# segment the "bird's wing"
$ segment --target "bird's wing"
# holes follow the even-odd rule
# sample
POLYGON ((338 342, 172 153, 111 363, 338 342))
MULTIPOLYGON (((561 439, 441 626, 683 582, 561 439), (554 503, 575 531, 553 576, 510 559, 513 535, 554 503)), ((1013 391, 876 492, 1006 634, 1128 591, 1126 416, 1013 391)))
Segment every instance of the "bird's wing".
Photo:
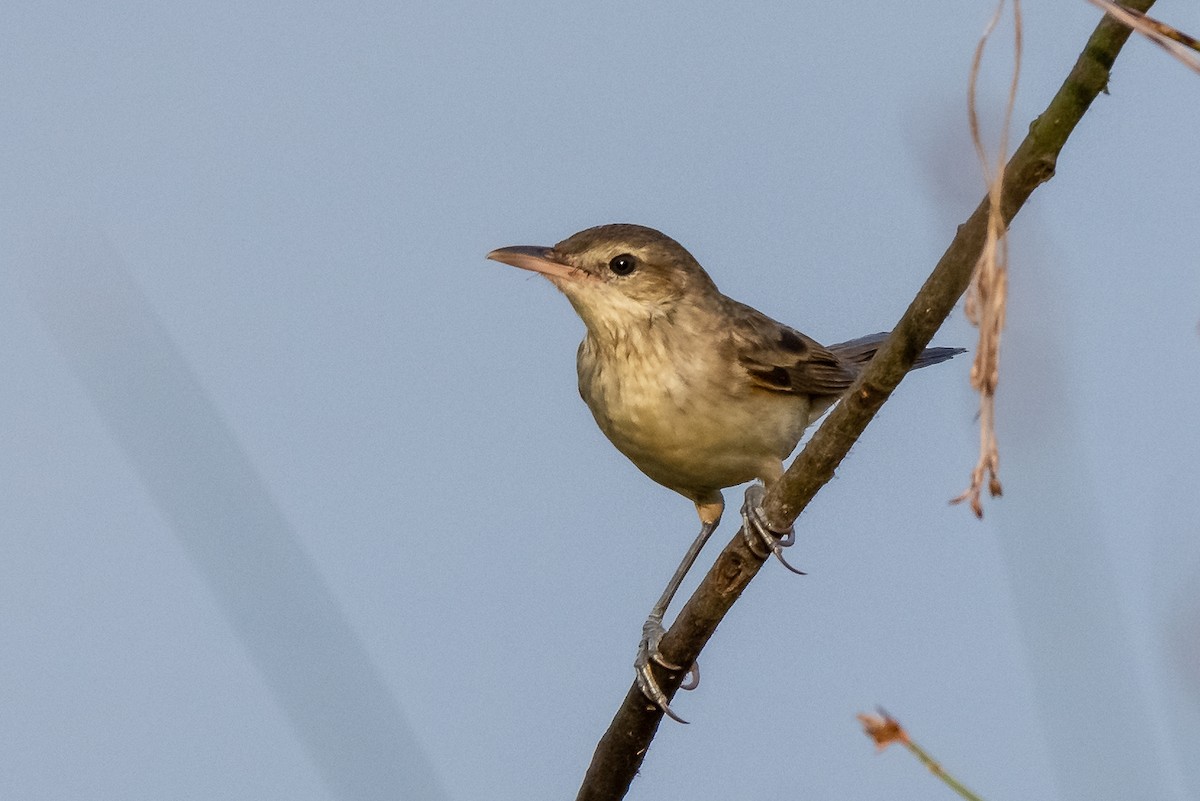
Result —
POLYGON ((803 334, 770 318, 751 307, 729 300, 735 307, 731 316, 735 322, 732 334, 737 359, 754 385, 770 391, 819 396, 839 395, 851 385, 857 376, 856 368, 825 347, 803 334))

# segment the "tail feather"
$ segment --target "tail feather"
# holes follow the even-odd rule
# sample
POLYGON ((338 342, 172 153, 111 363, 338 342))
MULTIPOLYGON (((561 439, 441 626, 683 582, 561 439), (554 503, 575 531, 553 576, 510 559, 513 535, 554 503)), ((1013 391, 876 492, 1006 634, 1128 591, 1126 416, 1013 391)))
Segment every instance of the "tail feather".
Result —
MULTIPOLYGON (((891 333, 881 332, 828 346, 828 349, 843 359, 857 365, 864 365, 872 359, 879 348, 891 333)), ((918 357, 914 365, 914 369, 940 363, 967 351, 963 348, 934 347, 925 349, 918 357)))

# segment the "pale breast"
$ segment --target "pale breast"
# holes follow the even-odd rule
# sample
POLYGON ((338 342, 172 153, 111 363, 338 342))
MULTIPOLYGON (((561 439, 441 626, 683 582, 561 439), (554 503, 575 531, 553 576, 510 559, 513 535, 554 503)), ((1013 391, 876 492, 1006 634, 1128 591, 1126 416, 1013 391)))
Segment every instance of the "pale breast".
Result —
POLYGON ((579 390, 600 427, 614 445, 652 479, 695 500, 721 488, 777 474, 780 461, 793 451, 808 422, 808 399, 751 386, 740 367, 720 354, 720 342, 694 337, 682 347, 652 332, 627 335, 602 347, 589 338, 581 344, 578 355, 579 390))

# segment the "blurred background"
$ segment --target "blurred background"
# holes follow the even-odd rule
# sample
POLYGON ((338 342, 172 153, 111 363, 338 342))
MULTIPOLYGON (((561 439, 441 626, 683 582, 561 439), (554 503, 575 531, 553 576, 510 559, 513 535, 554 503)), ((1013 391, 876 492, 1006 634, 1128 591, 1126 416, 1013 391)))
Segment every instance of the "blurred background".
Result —
MULTIPOLYGON (((630 683, 640 624, 697 528, 692 504, 645 479, 603 439, 576 393, 573 357, 583 326, 547 281, 482 258, 499 245, 552 243, 599 222, 635 222, 659 228, 688 246, 725 292, 827 343, 890 327, 984 191, 966 127, 965 93, 972 50, 992 10, 988 4, 604 3, 80 3, 13 1, 0 10, 0 499, 0 799, 512 799, 573 797, 596 742, 630 683)), ((702 687, 675 700, 690 726, 664 725, 631 798, 935 798, 950 794, 900 750, 876 755, 853 716, 881 704, 967 784, 988 798, 1181 799, 1200 796, 1200 540, 1197 535, 1200 364, 1200 78, 1136 37, 1119 59, 1112 80, 1015 226, 998 417, 1005 498, 988 502, 983 523, 946 502, 966 486, 979 441, 967 357, 910 376, 800 522, 791 560, 810 573, 803 579, 768 564, 704 652, 702 687)), ((1024 71, 1013 126, 1017 140, 1066 75, 1100 15, 1085 2, 1026 3, 1024 71)), ((987 132, 994 142, 1008 79, 1008 30, 992 44, 979 89, 987 132)), ((1157 16, 1197 34, 1200 9, 1177 0, 1156 5, 1157 16)), ((957 311, 934 344, 974 347, 974 334, 957 311)), ((736 529, 730 513, 703 565, 736 529)))

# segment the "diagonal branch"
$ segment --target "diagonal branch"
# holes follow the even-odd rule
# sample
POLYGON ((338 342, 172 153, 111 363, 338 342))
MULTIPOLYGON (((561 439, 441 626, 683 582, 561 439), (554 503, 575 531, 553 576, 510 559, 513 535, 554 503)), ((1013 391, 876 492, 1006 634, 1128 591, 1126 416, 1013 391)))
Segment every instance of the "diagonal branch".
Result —
MULTIPOLYGON (((826 482, 931 339, 967 287, 986 238, 990 202, 986 197, 963 225, 882 348, 780 480, 770 487, 763 502, 770 528, 783 531, 798 516, 826 482)), ((1037 118, 1005 169, 1000 209, 1006 227, 1035 189, 1053 176, 1058 153, 1093 100, 1107 85, 1111 67, 1131 30, 1106 15, 1094 31, 1070 73, 1045 111, 1037 118)), ((692 665, 722 619, 764 563, 749 550, 739 532, 723 550, 662 641, 660 650, 666 659, 680 665, 692 665)), ((662 718, 662 712, 647 702, 635 685, 631 687, 596 750, 577 798, 581 801, 619 800, 627 792, 662 718)), ((658 671, 662 688, 672 697, 684 674, 658 671)), ((1145 12, 1154 0, 1137 0, 1126 5, 1145 12)))

